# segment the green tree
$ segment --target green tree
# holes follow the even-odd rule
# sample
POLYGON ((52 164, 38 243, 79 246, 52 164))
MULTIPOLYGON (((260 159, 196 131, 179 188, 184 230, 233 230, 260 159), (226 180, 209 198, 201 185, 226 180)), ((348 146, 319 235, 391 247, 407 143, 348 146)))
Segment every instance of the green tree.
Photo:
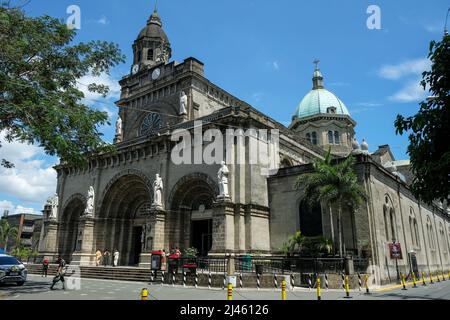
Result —
POLYGON ((285 254, 290 254, 301 253, 307 241, 306 237, 299 231, 296 232, 296 233, 289 237, 288 241, 284 243, 281 249, 285 254))
POLYGON ((357 209, 361 203, 366 197, 365 191, 358 182, 357 176, 353 168, 355 163, 354 157, 350 156, 334 165, 331 160, 331 152, 329 152, 324 160, 316 160, 314 163, 314 172, 305 174, 298 177, 295 186, 296 190, 303 188, 305 198, 311 205, 321 203, 328 205, 331 219, 333 219, 332 210, 332 206, 337 206, 338 210, 337 222, 339 255, 343 257, 342 228, 341 217, 343 208, 349 208, 353 211, 357 209))
POLYGON ((317 250, 321 253, 328 255, 333 251, 333 244, 331 240, 323 236, 322 236, 318 238, 316 245, 317 250))
POLYGON ((16 239, 18 235, 18 229, 15 227, 11 227, 7 220, 5 219, 1 219, 0 222, 0 244, 4 244, 4 251, 7 252, 7 248, 8 242, 10 238, 16 239))
MULTIPOLYGON (((36 17, 27 17, 22 9, 9 7, 8 2, 0 2, 0 131, 4 131, 7 142, 15 140, 40 145, 48 155, 59 156, 62 162, 80 166, 86 163, 88 154, 112 151, 112 146, 103 141, 98 127, 109 123, 107 113, 99 111, 86 105, 82 102, 84 95, 79 89, 79 79, 86 75, 98 76, 102 74, 109 74, 111 68, 123 62, 125 58, 116 44, 100 41, 72 44, 76 34, 76 30, 71 30, 60 20, 48 16, 36 17)), ((107 95, 109 87, 92 83, 87 85, 89 91, 107 95)), ((2 159, 2 165, 8 167, 14 166, 6 159, 2 159)))
POLYGON ((437 200, 443 201, 449 198, 450 192, 450 185, 449 181, 450 173, 450 59, 450 35, 445 35, 441 42, 431 42, 428 56, 432 63, 431 71, 424 72, 421 84, 424 89, 428 88, 433 96, 420 104, 420 108, 417 114, 408 118, 398 115, 395 124, 398 135, 409 133, 409 142, 408 153, 411 160, 412 172, 415 177, 411 187, 415 196, 427 203, 437 200))

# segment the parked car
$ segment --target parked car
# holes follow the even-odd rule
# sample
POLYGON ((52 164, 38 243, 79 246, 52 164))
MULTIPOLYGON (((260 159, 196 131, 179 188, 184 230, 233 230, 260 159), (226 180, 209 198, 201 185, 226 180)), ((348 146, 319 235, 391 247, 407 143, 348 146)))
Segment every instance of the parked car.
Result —
POLYGON ((4 254, 0 254, 0 284, 11 283, 15 283, 19 286, 22 286, 26 282, 27 278, 27 270, 25 266, 18 260, 14 257, 4 254))

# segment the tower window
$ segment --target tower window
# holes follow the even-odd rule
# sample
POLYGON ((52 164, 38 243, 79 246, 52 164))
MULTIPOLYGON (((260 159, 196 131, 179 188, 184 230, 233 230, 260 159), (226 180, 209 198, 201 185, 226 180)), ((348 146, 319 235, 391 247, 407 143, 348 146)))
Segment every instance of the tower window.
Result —
POLYGON ((153 49, 149 49, 147 53, 147 60, 152 61, 154 60, 154 53, 153 49))
POLYGON ((334 142, 336 145, 340 145, 340 135, 338 131, 335 131, 334 134, 334 142))
POLYGON ((317 145, 318 143, 317 134, 316 132, 312 132, 311 137, 311 142, 313 145, 317 145))
POLYGON ((137 54, 137 62, 140 62, 142 57, 142 53, 140 49, 137 54))
POLYGON ((337 110, 335 107, 330 107, 328 108, 327 109, 327 113, 330 114, 336 114, 337 110))
POLYGON ((334 138, 333 131, 329 131, 328 134, 328 143, 330 144, 334 144, 334 138))

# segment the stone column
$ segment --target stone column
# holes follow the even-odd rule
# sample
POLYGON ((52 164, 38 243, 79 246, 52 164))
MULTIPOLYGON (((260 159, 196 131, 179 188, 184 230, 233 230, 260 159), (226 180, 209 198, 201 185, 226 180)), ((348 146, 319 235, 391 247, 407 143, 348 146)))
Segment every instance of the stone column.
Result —
POLYGON ((227 253, 231 253, 235 251, 235 235, 234 212, 234 205, 231 201, 223 200, 218 202, 213 205, 213 237, 212 241, 213 243, 212 248, 209 254, 212 255, 223 255, 227 253))
MULTIPOLYGON (((165 237, 166 215, 167 215, 166 211, 160 208, 156 207, 151 207, 151 214, 149 218, 149 222, 151 226, 150 235, 152 242, 150 250, 154 251, 158 251, 166 248, 165 237)), ((151 253, 141 253, 139 267, 150 267, 151 259, 151 253)))
MULTIPOLYGON (((58 235, 58 228, 59 224, 56 220, 44 219, 40 236, 39 251, 39 260, 47 259, 51 262, 55 261, 58 255, 58 247, 57 243, 58 235)), ((45 211, 43 216, 47 216, 45 213, 45 211)))
POLYGON ((95 265, 94 240, 94 227, 95 221, 93 217, 85 216, 87 217, 81 217, 79 222, 78 229, 76 249, 75 253, 72 256, 72 263, 70 264, 77 265, 85 265, 83 266, 95 265))

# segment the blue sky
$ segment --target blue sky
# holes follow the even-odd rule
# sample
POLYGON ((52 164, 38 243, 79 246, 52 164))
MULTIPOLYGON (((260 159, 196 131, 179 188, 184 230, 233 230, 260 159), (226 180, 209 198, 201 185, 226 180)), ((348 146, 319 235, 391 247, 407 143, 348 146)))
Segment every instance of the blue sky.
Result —
MULTIPOLYGON (((204 62, 206 77, 226 90, 284 124, 288 125, 297 106, 312 87, 313 59, 321 59, 320 67, 325 77, 325 87, 341 98, 358 124, 356 131, 358 140, 366 138, 372 152, 380 145, 389 143, 397 159, 405 159, 408 140, 395 134, 393 123, 397 114, 412 115, 418 110, 418 103, 426 94, 418 88, 421 73, 428 67, 427 57, 429 41, 441 39, 448 1, 363 1, 359 0, 327 1, 299 1, 289 0, 267 1, 223 0, 158 0, 158 10, 172 46, 174 60, 182 61, 191 55, 204 62), (366 11, 369 5, 378 5, 381 10, 382 30, 369 30, 365 24, 369 16, 366 11)), ((112 86, 111 95, 105 99, 89 95, 85 101, 111 114, 111 123, 115 122, 117 111, 113 103, 117 98, 120 90, 116 81, 130 71, 132 52, 131 45, 153 11, 154 1, 146 0, 121 1, 117 0, 80 1, 72 0, 32 1, 25 9, 29 15, 37 16, 46 14, 66 20, 68 5, 78 5, 81 10, 81 26, 76 41, 103 40, 117 42, 127 58, 127 63, 115 68, 110 76, 105 76, 100 80, 112 86)), ((0 210, 7 208, 14 211, 26 209, 41 210, 46 198, 55 192, 57 178, 51 167, 58 159, 46 157, 39 148, 14 144, 0 149, 0 156, 6 155, 16 161, 16 170, 10 171, 0 170, 0 210)), ((104 127, 105 139, 112 140, 113 127, 104 127)), ((87 83, 92 79, 82 79, 87 83)))

